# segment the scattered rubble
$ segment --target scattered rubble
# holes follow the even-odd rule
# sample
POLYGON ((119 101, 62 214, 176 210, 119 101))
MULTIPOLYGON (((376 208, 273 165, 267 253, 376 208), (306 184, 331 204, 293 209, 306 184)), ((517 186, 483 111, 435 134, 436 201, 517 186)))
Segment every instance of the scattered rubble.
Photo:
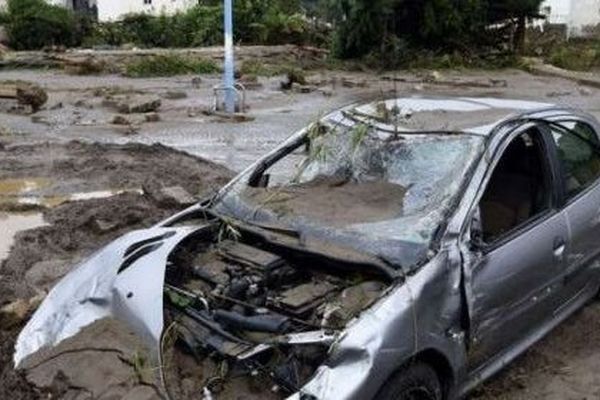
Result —
POLYGON ((150 123, 160 122, 161 120, 160 114, 156 112, 149 112, 142 115, 137 114, 133 114, 123 115, 119 114, 114 116, 111 121, 111 124, 119 126, 125 126, 131 129, 135 129, 137 131, 139 125, 145 122, 150 123))
POLYGON ((365 79, 357 80, 346 77, 342 77, 341 82, 342 87, 349 88, 364 88, 368 87, 368 83, 365 79))
POLYGON ((302 85, 303 86, 307 85, 307 80, 304 72, 300 70, 292 69, 287 72, 285 81, 282 81, 280 85, 282 90, 292 90, 294 84, 302 85))
MULTIPOLYGON (((199 112, 207 116, 217 117, 217 120, 221 122, 233 122, 238 123, 251 122, 255 120, 255 117, 244 113, 237 112, 232 114, 223 112, 208 110, 204 109, 199 112)), ((191 116, 195 115, 195 113, 190 113, 191 116)), ((192 112, 192 110, 189 111, 192 112)))
POLYGON ((156 112, 160 107, 162 103, 161 99, 157 97, 149 95, 118 95, 116 96, 108 96, 103 100, 102 105, 108 108, 113 109, 122 114, 128 114, 147 113, 156 112))
POLYGON ((194 77, 193 79, 192 77, 191 83, 193 88, 198 89, 202 86, 201 85, 203 82, 202 78, 198 77, 194 77))
POLYGON ((314 92, 316 89, 316 87, 309 85, 302 85, 298 83, 293 83, 291 86, 291 91, 302 94, 308 94, 314 92))
POLYGON ((49 59, 57 62, 62 65, 67 72, 74 75, 97 75, 109 72, 109 65, 104 60, 96 58, 90 55, 82 60, 71 59, 60 56, 49 55, 49 59))
POLYGON ((160 114, 159 114, 155 112, 150 112, 152 113, 146 113, 145 116, 145 121, 151 123, 158 122, 162 121, 161 120, 160 114))
POLYGON ((126 117, 122 115, 117 115, 112 119, 111 123, 115 125, 130 125, 132 124, 130 120, 126 117))
POLYGON ((549 92, 546 96, 550 98, 563 97, 569 96, 573 94, 572 93, 571 91, 554 91, 553 92, 549 92))
POLYGON ((179 100, 188 98, 188 94, 184 91, 166 91, 162 96, 163 98, 171 100, 179 100))
POLYGON ((34 113, 40 110, 40 109, 48 100, 47 92, 39 86, 33 83, 27 82, 8 82, 0 84, 0 98, 16 100, 21 105, 30 107, 34 113))

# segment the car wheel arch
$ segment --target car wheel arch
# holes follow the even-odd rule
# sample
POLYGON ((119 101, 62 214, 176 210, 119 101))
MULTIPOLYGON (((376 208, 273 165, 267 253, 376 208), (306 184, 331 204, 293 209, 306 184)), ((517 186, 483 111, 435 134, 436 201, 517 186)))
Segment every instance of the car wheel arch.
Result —
MULTIPOLYGON (((437 375, 442 388, 443 399, 445 400, 449 399, 450 394, 455 384, 455 373, 448 358, 443 353, 435 349, 431 348, 422 350, 392 371, 384 382, 380 389, 380 392, 391 381, 395 378, 396 375, 404 369, 415 363, 424 363, 433 369, 437 375)), ((377 399, 378 395, 374 398, 377 399)))

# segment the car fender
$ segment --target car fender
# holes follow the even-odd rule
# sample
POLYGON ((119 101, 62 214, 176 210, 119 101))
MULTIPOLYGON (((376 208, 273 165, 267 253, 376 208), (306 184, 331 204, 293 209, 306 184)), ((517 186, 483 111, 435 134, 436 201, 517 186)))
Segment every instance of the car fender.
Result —
POLYGON ((204 226, 166 227, 157 226, 150 229, 132 232, 120 238, 96 253, 67 275, 54 287, 19 335, 15 348, 14 362, 17 367, 27 357, 44 347, 51 347, 77 334, 80 330, 98 320, 109 317, 115 317, 124 321, 154 348, 158 348, 158 344, 163 327, 163 297, 164 281, 168 257, 178 244, 190 235, 208 227, 204 226))

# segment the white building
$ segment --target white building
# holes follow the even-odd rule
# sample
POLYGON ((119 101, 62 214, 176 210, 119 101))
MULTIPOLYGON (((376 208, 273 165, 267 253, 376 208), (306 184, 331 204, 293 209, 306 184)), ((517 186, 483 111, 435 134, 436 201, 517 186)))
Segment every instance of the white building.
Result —
POLYGON ((567 25, 570 36, 580 36, 585 35, 586 28, 594 27, 600 24, 600 0, 546 0, 542 7, 542 12, 548 16, 548 22, 555 24, 562 24, 567 25))
POLYGON ((149 13, 154 15, 167 14, 172 14, 179 11, 183 11, 197 4, 199 0, 95 0, 97 7, 99 20, 104 21, 109 21, 116 20, 129 13, 149 13))
MULTIPOLYGON (((51 4, 73 8, 86 7, 88 6, 97 8, 98 17, 100 21, 112 21, 117 20, 127 14, 132 13, 147 13, 155 15, 166 14, 172 14, 179 11, 183 11, 197 4, 199 0, 46 0, 51 4)), ((7 0, 0 0, 0 9, 6 5, 7 0)))

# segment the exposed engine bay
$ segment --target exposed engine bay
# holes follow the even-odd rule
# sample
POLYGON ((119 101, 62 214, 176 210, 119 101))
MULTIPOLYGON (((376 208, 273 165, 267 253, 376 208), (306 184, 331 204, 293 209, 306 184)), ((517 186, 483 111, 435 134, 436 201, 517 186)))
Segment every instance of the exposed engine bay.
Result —
MULTIPOLYGON (((388 279, 375 269, 371 270, 355 268, 346 263, 334 262, 276 246, 247 235, 230 235, 227 239, 216 234, 188 239, 172 255, 168 264, 165 288, 165 336, 175 336, 173 343, 199 366, 201 397, 218 399, 237 398, 233 394, 238 390, 245 390, 244 398, 279 399, 299 391, 324 361, 337 333, 351 320, 377 300, 388 286, 388 279), (237 387, 243 380, 243 389, 237 387)), ((192 395, 188 391, 183 397, 192 395)))

